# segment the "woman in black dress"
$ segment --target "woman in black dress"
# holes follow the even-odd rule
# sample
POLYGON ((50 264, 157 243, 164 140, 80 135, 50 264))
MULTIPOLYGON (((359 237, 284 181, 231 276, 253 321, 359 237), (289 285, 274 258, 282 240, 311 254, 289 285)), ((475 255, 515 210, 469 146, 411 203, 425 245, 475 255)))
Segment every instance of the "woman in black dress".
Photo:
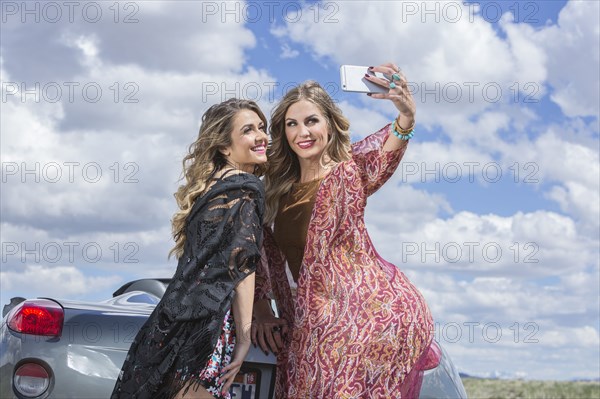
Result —
POLYGON ((173 217, 173 232, 176 244, 170 253, 179 257, 177 269, 162 299, 138 333, 128 353, 111 398, 229 398, 228 391, 249 350, 254 287, 254 272, 260 259, 264 197, 263 185, 258 178, 264 168, 268 138, 266 134, 266 117, 253 101, 231 99, 209 108, 203 116, 198 139, 190 146, 189 153, 183 160, 185 183, 174 193, 180 210, 173 217))

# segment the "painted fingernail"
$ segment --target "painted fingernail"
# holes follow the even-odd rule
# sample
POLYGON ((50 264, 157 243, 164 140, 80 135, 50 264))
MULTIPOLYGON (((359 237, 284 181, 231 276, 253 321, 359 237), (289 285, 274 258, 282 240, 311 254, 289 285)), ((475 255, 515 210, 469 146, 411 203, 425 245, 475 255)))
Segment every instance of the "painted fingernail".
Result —
POLYGON ((268 355, 268 352, 266 351, 264 351, 265 355, 268 355))
POLYGON ((366 92, 367 96, 372 96, 372 93, 367 93, 366 92))
POLYGON ((369 77, 372 75, 366 74, 365 73, 365 77, 369 77))
POLYGON ((375 67, 372 66, 369 66, 368 69, 371 70, 375 67))

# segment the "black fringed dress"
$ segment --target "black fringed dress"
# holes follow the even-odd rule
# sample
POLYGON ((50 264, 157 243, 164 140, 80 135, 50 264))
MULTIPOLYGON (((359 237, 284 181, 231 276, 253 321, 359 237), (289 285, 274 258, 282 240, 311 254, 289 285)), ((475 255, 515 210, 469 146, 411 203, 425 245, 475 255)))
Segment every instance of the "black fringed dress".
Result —
POLYGON ((243 173, 219 178, 208 191, 196 200, 186 222, 186 239, 183 252, 172 280, 159 304, 139 331, 129 351, 110 399, 125 398, 172 398, 184 387, 197 387, 200 382, 199 373, 204 370, 223 334, 224 323, 229 313, 237 284, 254 271, 260 259, 264 205, 264 189, 261 181, 254 175, 243 173))

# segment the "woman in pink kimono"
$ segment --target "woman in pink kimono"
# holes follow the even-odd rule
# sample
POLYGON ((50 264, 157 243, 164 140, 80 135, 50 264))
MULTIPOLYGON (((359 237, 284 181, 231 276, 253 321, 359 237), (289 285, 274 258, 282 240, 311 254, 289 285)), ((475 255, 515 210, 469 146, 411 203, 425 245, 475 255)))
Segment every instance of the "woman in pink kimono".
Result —
POLYGON ((373 98, 391 100, 400 113, 395 121, 354 145, 350 144, 349 123, 327 93, 315 82, 306 82, 288 92, 273 112, 270 131, 272 138, 269 169, 265 177, 267 210, 265 216, 267 226, 264 239, 263 263, 257 268, 254 340, 265 350, 269 348, 278 354, 276 398, 412 398, 418 396, 422 378, 422 366, 432 340, 433 323, 429 310, 422 296, 401 271, 378 255, 365 228, 364 214, 367 198, 385 183, 395 171, 413 134, 415 106, 404 76, 394 64, 385 64, 370 70, 384 73, 388 80, 367 75, 367 79, 389 89, 388 93, 372 94, 373 98), (273 316, 267 301, 273 295, 277 303, 280 318, 273 316))

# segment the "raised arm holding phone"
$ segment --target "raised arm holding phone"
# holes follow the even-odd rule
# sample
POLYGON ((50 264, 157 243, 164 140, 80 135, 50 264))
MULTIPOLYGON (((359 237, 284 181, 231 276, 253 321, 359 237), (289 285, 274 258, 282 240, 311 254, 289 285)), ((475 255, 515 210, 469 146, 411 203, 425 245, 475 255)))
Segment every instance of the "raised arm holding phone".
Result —
POLYGON ((432 340, 433 322, 428 308, 422 296, 401 271, 378 255, 366 230, 364 216, 367 197, 379 189, 394 173, 414 132, 415 104, 407 86, 407 80, 396 65, 389 63, 366 69, 361 80, 380 89, 364 91, 373 98, 391 100, 398 110, 398 116, 389 124, 357 143, 350 145, 349 123, 330 97, 317 82, 308 81, 289 91, 273 111, 270 130, 272 143, 268 156, 270 164, 265 176, 266 206, 263 262, 257 269, 256 281, 257 285, 253 341, 266 351, 277 352, 278 364, 276 398, 393 397, 414 397, 420 389, 423 363, 432 340), (274 295, 280 318, 275 318, 267 301, 274 295))

